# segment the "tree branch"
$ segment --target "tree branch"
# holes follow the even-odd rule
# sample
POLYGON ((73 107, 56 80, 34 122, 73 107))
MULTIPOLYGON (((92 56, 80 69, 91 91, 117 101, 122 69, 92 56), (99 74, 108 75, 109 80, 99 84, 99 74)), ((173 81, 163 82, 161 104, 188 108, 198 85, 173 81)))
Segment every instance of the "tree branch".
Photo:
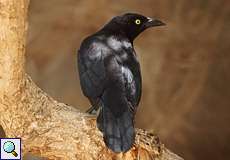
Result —
POLYGON ((155 159, 170 160, 180 160, 181 158, 170 152, 160 143, 158 138, 151 133, 138 129, 135 131, 137 132, 135 145, 130 151, 124 154, 116 154, 107 149, 104 144, 101 132, 96 128, 95 117, 89 115, 81 112, 73 107, 58 102, 50 97, 34 84, 30 77, 26 75, 24 67, 25 63, 25 41, 27 26, 27 18, 28 0, 0 0, 0 38, 1 42, 0 49, 0 111, 1 115, 0 122, 5 132, 7 137, 21 137, 23 144, 23 154, 30 153, 52 159, 64 159, 68 160, 75 159, 89 160, 93 159, 104 160, 120 159, 129 160, 133 160, 139 158, 143 160, 155 159))

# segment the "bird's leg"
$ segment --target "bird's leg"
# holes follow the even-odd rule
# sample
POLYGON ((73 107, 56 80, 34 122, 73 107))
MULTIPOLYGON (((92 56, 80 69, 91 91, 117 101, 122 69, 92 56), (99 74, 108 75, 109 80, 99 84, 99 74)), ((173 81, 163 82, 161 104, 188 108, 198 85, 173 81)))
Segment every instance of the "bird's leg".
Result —
POLYGON ((87 110, 86 113, 93 114, 93 115, 97 115, 100 105, 100 99, 98 98, 96 99, 89 99, 92 106, 92 107, 87 110))
POLYGON ((87 113, 96 115, 99 108, 100 107, 96 105, 91 107, 85 112, 87 113))

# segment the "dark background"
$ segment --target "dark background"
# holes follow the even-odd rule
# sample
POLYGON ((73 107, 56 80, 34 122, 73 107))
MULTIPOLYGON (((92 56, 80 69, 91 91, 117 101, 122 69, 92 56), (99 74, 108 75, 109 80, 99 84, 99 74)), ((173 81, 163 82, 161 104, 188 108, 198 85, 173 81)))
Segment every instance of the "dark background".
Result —
POLYGON ((76 52, 83 38, 96 31, 112 17, 127 12, 138 12, 150 17, 158 18, 165 22, 168 26, 146 30, 135 42, 135 47, 141 63, 143 82, 143 94, 136 118, 136 127, 152 130, 159 135, 162 142, 173 151, 188 160, 226 160, 230 159, 230 83, 230 4, 229 0, 178 0, 174 1, 170 0, 106 0, 31 0, 29 16, 29 29, 27 47, 27 70, 37 85, 59 101, 75 106, 84 112, 89 106, 88 100, 82 95, 79 84, 76 60, 76 52))

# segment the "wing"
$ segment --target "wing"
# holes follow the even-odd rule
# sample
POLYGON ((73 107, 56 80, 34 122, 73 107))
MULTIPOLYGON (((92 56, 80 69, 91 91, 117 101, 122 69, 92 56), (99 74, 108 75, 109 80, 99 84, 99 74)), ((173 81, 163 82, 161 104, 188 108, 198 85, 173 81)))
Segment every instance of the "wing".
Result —
POLYGON ((125 50, 128 54, 129 55, 127 60, 122 68, 122 72, 124 76, 127 90, 127 99, 131 102, 134 107, 137 107, 139 103, 141 97, 142 81, 140 69, 140 65, 137 59, 135 51, 133 48, 129 48, 125 50))
POLYGON ((106 75, 108 81, 106 83, 106 89, 104 94, 109 94, 106 96, 109 101, 110 105, 108 105, 113 111, 113 113, 123 112, 124 110, 128 109, 135 112, 140 99, 141 93, 141 77, 139 67, 139 63, 137 63, 131 60, 131 61, 136 64, 129 65, 122 60, 117 54, 106 57, 104 60, 106 75), (126 108, 123 108, 119 106, 126 106, 126 108), (119 103, 121 102, 126 104, 127 105, 121 104, 119 103))
POLYGON ((116 152, 124 152, 130 149, 134 141, 135 136, 134 125, 134 121, 133 121, 136 109, 135 102, 136 89, 135 82, 133 74, 130 69, 123 64, 119 56, 113 55, 114 56, 109 56, 105 59, 106 73, 108 80, 106 87, 102 95, 101 99, 103 106, 101 111, 97 119, 97 124, 99 128, 103 133, 104 140, 107 146, 111 149, 116 152))
POLYGON ((131 103, 134 108, 131 108, 135 111, 137 106, 138 106, 141 96, 141 76, 139 71, 138 69, 137 73, 133 73, 130 69, 126 67, 122 67, 122 73, 124 77, 125 81, 126 95, 127 100, 131 103))
POLYGON ((106 76, 105 75, 105 69, 104 62, 103 47, 99 49, 98 44, 93 44, 85 46, 83 45, 79 51, 78 56, 78 65, 80 81, 82 90, 85 96, 86 96, 90 98, 95 98, 99 97, 102 93, 105 85, 106 76))

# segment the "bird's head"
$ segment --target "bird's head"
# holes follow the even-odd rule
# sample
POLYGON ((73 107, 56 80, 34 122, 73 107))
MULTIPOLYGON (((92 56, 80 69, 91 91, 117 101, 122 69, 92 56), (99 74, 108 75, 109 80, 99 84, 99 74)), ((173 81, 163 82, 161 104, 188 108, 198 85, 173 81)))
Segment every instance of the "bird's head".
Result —
POLYGON ((159 20, 152 18, 146 17, 142 15, 134 13, 125 13, 127 14, 122 14, 124 15, 114 17, 105 27, 107 29, 113 32, 113 33, 122 34, 128 37, 130 41, 133 41, 140 33, 149 28, 152 27, 161 26, 166 24, 164 23, 159 20))

